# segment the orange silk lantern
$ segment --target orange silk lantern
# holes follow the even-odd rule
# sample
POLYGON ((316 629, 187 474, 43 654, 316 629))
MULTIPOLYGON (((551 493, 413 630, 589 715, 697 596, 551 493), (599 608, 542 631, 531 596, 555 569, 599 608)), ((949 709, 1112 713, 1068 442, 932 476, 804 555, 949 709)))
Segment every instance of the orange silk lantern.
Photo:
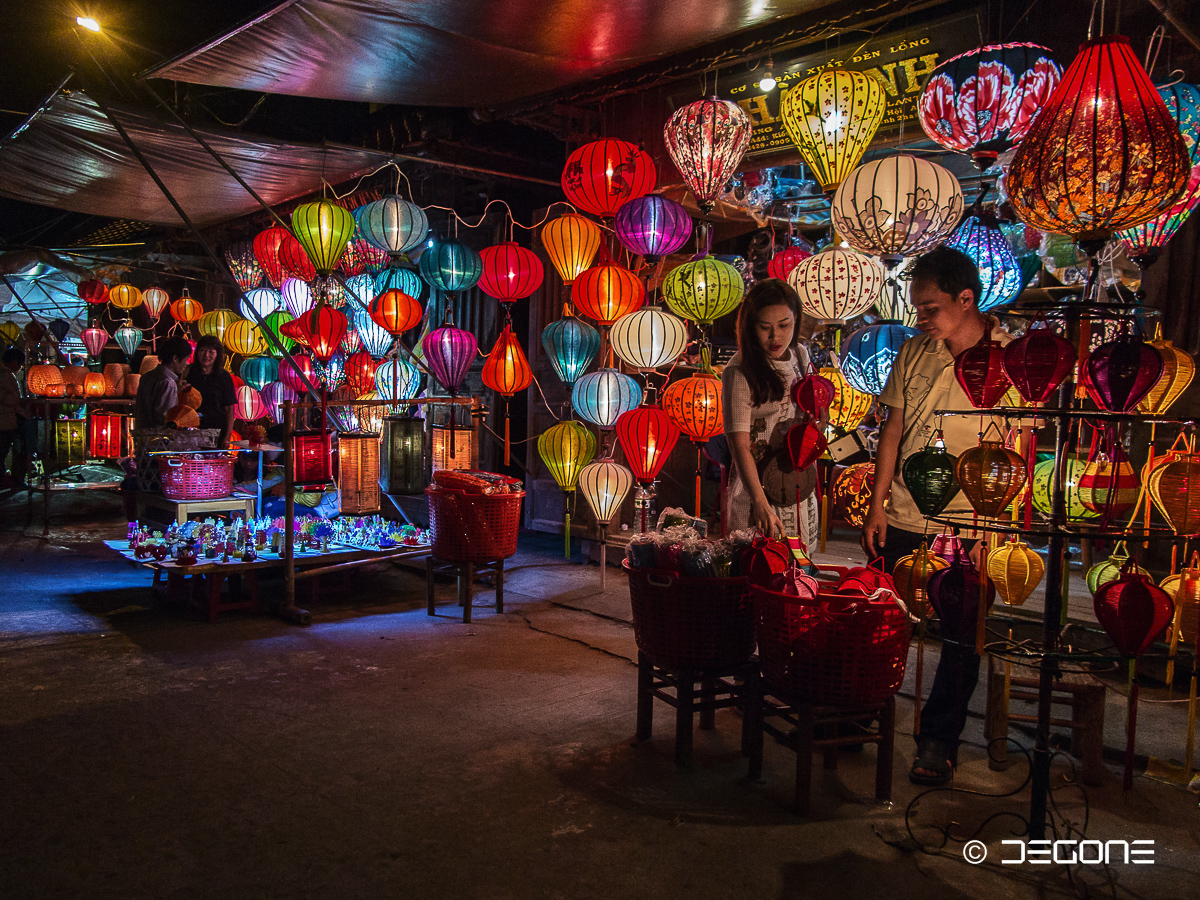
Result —
POLYGON ((368 311, 372 320, 391 335, 397 336, 419 324, 423 315, 423 311, 418 301, 411 296, 397 289, 388 289, 381 293, 371 301, 368 311))
POLYGON ((963 493, 978 514, 987 517, 996 517, 1007 508, 1020 492, 1026 481, 1026 463, 1019 454, 1005 447, 1002 441, 983 440, 979 445, 962 453, 956 465, 956 474, 963 493))
POLYGON ((569 213, 547 223, 541 233, 542 243, 552 263, 566 284, 572 284, 578 276, 590 266, 598 251, 601 240, 601 229, 589 219, 574 213, 569 213))
POLYGON ((697 461, 695 491, 695 514, 699 518, 701 502, 702 444, 723 431, 723 418, 721 402, 721 383, 714 375, 702 373, 671 383, 662 393, 662 408, 669 420, 695 443, 697 448, 697 461))
POLYGON ((199 320, 204 313, 203 307, 198 301, 191 297, 185 288, 184 294, 170 305, 170 313, 176 321, 182 323, 191 323, 199 320))
POLYGON ((645 300, 645 289, 640 279, 629 270, 618 265, 602 265, 584 271, 575 279, 573 293, 576 305, 582 313, 594 319, 602 326, 610 326, 616 319, 639 308, 645 300))
MULTIPOLYGON (((484 364, 482 372, 482 380, 487 387, 506 397, 526 389, 532 383, 533 372, 516 336, 513 332, 510 324, 506 324, 484 364)), ((504 444, 505 453, 504 464, 510 465, 510 421, 506 401, 505 405, 504 444)))

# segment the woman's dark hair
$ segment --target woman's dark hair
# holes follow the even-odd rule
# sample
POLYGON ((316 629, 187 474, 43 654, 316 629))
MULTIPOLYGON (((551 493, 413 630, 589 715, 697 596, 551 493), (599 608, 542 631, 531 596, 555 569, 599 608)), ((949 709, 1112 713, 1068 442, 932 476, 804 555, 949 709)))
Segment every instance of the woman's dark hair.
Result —
POLYGON ((168 338, 162 345, 159 355, 160 362, 165 364, 175 359, 188 359, 192 353, 192 348, 188 341, 177 335, 168 338))
MULTIPOLYGON (((214 335, 203 335, 197 342, 195 350, 197 354, 204 349, 214 349, 217 354, 213 368, 213 372, 218 372, 223 369, 225 349, 220 340, 214 335)), ((198 366, 199 364, 194 355, 192 366, 198 366)))
POLYGON ((760 312, 767 307, 783 305, 791 309, 795 321, 791 349, 795 353, 799 343, 799 328, 802 310, 798 295, 792 287, 780 279, 771 278, 755 283, 746 294, 739 310, 737 325, 737 337, 741 360, 741 369, 749 386, 753 405, 758 406, 768 402, 782 400, 787 386, 762 348, 754 332, 760 312))
POLYGON ((945 246, 941 246, 918 257, 911 269, 911 281, 914 285, 919 281, 930 282, 936 285, 939 290, 956 298, 965 290, 971 290, 976 304, 982 294, 982 284, 976 263, 966 254, 959 250, 945 246))
POLYGON ((20 366, 24 365, 26 358, 25 352, 15 347, 11 347, 4 352, 2 360, 2 364, 6 366, 10 365, 15 362, 20 366))

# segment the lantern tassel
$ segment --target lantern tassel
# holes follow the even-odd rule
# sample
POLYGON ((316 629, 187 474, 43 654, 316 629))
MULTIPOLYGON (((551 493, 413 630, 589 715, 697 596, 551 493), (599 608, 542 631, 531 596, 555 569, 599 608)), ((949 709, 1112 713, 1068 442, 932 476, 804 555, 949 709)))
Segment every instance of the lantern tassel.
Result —
POLYGON ((1137 719, 1138 685, 1136 674, 1136 658, 1129 660, 1127 716, 1127 737, 1123 775, 1123 790, 1127 792, 1132 789, 1135 739, 1137 719))
POLYGON ((920 617, 918 627, 918 638, 916 660, 916 668, 914 682, 913 713, 913 734, 919 734, 922 705, 923 673, 924 665, 925 627, 926 620, 925 611, 925 604, 921 604, 920 617))
POLYGON ((565 514, 564 534, 565 558, 569 560, 571 556, 571 518, 569 508, 565 514))
POLYGON ((506 467, 510 465, 510 449, 511 445, 510 438, 510 421, 507 401, 505 401, 504 439, 504 464, 506 467))
POLYGON ((979 582, 980 586, 978 604, 975 641, 975 655, 983 656, 986 639, 986 621, 988 612, 987 603, 987 587, 988 583, 987 566, 988 547, 986 537, 980 543, 981 548, 979 572, 979 582))
POLYGON ((701 499, 702 477, 702 450, 698 444, 697 449, 697 460, 695 476, 696 476, 695 485, 695 518, 701 518, 701 499))

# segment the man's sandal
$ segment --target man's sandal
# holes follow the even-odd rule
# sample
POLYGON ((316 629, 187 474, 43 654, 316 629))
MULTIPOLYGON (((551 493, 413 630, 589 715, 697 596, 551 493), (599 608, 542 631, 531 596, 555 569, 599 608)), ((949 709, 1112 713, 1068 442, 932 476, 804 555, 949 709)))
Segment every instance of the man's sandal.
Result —
POLYGON ((946 747, 941 741, 919 741, 918 754, 910 769, 909 778, 912 783, 925 786, 942 786, 950 782, 952 775, 952 767, 946 747))

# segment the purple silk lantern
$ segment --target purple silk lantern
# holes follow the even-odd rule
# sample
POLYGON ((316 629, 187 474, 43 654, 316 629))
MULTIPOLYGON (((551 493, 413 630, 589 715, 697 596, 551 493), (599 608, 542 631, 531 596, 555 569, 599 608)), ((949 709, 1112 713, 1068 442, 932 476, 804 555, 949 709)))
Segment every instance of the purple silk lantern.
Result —
POLYGON ((437 381, 453 395, 462 381, 475 358, 477 347, 477 341, 474 335, 467 331, 451 326, 446 326, 432 332, 424 338, 421 346, 427 365, 437 381))
POLYGON ((1131 411, 1144 398, 1162 375, 1163 365, 1162 357, 1155 348, 1133 335, 1124 334, 1096 348, 1088 357, 1085 368, 1085 386, 1090 397, 1104 410, 1121 413, 1131 411))
POLYGON ((622 246, 634 254, 644 256, 647 262, 653 263, 682 246, 691 235, 693 226, 692 221, 686 209, 679 203, 658 195, 647 195, 626 201, 618 210, 615 219, 615 229, 617 237, 622 246))
POLYGON ((267 406, 269 416, 275 424, 282 424, 284 417, 281 405, 286 402, 295 402, 298 396, 295 390, 280 381, 274 381, 267 384, 260 393, 263 400, 267 406))

